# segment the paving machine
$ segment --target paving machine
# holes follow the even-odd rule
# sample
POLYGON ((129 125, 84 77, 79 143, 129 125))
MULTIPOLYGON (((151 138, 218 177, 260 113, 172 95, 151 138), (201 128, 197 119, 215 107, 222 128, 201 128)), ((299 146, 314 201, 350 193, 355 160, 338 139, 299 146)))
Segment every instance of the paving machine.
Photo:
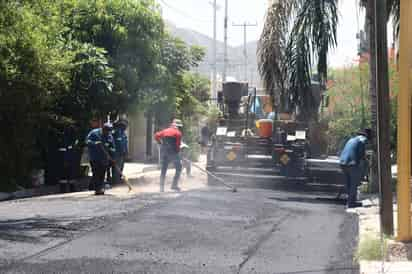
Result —
MULTIPOLYGON (((314 159, 308 159, 308 143, 307 138, 308 124, 297 122, 287 115, 276 115, 269 95, 258 94, 256 90, 248 88, 247 83, 239 82, 225 82, 223 86, 223 90, 219 100, 219 105, 222 115, 217 122, 217 129, 211 140, 207 157, 207 170, 219 176, 249 177, 267 179, 274 178, 306 181, 335 176, 334 182, 342 184, 342 176, 337 159, 322 160, 314 159)), ((216 180, 213 176, 209 176, 208 180, 211 185, 216 180)))

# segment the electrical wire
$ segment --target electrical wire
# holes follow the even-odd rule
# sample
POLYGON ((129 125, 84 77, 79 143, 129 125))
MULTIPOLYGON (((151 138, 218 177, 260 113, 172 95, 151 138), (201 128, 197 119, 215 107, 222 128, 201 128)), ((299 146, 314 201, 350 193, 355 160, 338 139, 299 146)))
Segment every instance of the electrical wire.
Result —
POLYGON ((208 19, 204 19, 196 18, 180 9, 175 7, 171 5, 166 1, 164 0, 160 0, 161 3, 169 9, 180 15, 185 17, 186 18, 190 18, 190 20, 191 20, 203 23, 213 23, 213 19, 209 18, 208 19))

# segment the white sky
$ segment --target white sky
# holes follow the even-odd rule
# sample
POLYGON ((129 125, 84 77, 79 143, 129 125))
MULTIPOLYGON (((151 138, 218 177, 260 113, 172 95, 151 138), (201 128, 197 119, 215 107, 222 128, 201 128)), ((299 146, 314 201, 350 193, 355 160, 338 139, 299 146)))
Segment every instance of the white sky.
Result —
MULTIPOLYGON (((213 15, 212 0, 157 0, 161 5, 164 18, 174 23, 179 27, 192 29, 212 37, 213 35, 213 15)), ((339 8, 340 16, 340 22, 338 30, 338 48, 332 52, 329 61, 330 65, 335 67, 345 65, 352 62, 356 58, 357 48, 357 43, 356 34, 358 31, 358 27, 363 28, 363 15, 359 14, 359 25, 357 22, 357 13, 359 10, 357 7, 358 0, 340 0, 339 8)), ((246 21, 250 23, 257 23, 258 27, 248 27, 248 41, 254 41, 258 39, 262 30, 264 21, 264 17, 268 4, 268 0, 229 0, 229 21, 228 40, 229 44, 235 46, 243 44, 243 32, 242 28, 232 26, 233 23, 242 23, 246 21)), ((218 40, 223 40, 224 5, 225 0, 217 0, 218 5, 222 8, 217 13, 218 24, 217 29, 217 34, 218 40)))

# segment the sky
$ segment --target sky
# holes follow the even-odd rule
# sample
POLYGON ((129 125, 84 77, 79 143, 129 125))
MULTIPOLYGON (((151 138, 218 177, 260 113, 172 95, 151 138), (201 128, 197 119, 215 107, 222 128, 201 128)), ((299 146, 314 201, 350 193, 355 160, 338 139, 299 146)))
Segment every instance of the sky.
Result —
MULTIPOLYGON (((157 0, 161 6, 163 17, 177 25, 178 27, 191 29, 207 35, 213 37, 213 0, 157 0)), ((337 67, 348 65, 353 62, 356 57, 357 51, 357 43, 356 34, 363 25, 363 15, 359 11, 357 4, 359 0, 339 0, 339 10, 338 47, 331 52, 329 59, 330 66, 337 67)), ((249 27, 247 33, 247 41, 254 41, 258 40, 263 27, 265 13, 268 5, 268 0, 228 0, 229 4, 229 16, 228 43, 233 46, 243 45, 243 28, 231 26, 234 24, 240 24, 245 22, 253 24, 257 23, 257 27, 249 27)), ((217 39, 223 41, 224 29, 224 10, 225 0, 217 0, 217 3, 220 7, 217 14, 217 39)))

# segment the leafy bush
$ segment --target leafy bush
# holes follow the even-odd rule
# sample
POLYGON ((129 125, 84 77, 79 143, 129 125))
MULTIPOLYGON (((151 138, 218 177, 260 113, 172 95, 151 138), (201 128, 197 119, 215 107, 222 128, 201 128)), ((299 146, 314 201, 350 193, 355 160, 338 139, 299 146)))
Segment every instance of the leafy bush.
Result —
POLYGON ((8 133, 0 135, 0 168, 2 172, 0 176, 0 189, 13 190, 18 185, 29 188, 31 169, 47 167, 46 161, 55 161, 50 157, 57 148, 63 129, 74 123, 81 128, 81 140, 87 128, 89 119, 94 116, 100 117, 125 111, 129 105, 133 105, 142 95, 153 78, 160 56, 160 44, 163 38, 163 23, 155 2, 151 0, 136 1, 132 0, 94 1, 73 0, 61 1, 44 0, 34 1, 0 1, 0 83, 0 121, 8 133))
MULTIPOLYGON (((367 64, 362 64, 362 67, 352 67, 334 70, 331 74, 332 86, 328 91, 329 101, 330 101, 329 108, 322 119, 327 120, 329 127, 328 133, 329 153, 337 153, 342 147, 346 139, 364 127, 371 127, 371 111, 368 85, 369 77, 369 69, 367 64)), ((399 88, 398 74, 394 66, 390 66, 390 73, 391 103, 391 148, 395 150, 397 139, 396 135, 397 127, 397 99, 396 95, 399 88)))

